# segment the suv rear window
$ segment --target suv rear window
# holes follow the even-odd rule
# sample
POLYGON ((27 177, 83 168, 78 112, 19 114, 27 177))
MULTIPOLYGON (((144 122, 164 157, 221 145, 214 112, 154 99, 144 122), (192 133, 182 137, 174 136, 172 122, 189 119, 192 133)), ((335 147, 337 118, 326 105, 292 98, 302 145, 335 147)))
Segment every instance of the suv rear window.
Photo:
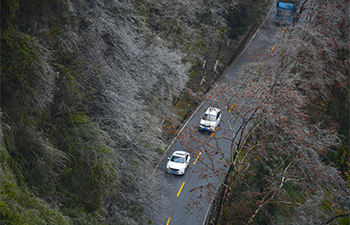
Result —
POLYGON ((209 121, 216 121, 216 116, 211 114, 204 114, 203 119, 209 121))
POLYGON ((185 158, 181 156, 179 156, 173 155, 171 159, 170 160, 170 161, 180 163, 184 163, 185 162, 185 158))

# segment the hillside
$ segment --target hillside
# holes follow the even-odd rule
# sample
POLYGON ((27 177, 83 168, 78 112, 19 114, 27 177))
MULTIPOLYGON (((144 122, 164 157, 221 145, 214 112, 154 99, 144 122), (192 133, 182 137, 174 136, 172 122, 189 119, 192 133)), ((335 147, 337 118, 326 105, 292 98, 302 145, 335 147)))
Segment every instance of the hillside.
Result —
POLYGON ((253 1, 254 8, 250 3, 216 0, 176 1, 176 5, 166 1, 127 1, 5 0, 1 4, 1 88, 0 209, 1 223, 7 224, 136 224, 145 222, 142 213, 145 204, 159 204, 151 189, 157 185, 152 178, 152 171, 164 152, 169 138, 218 78, 237 52, 251 30, 255 29, 263 15, 262 10, 269 7, 268 1, 253 1), (193 92, 199 97, 195 99, 187 97, 193 92))
MULTIPOLYGON (((230 156, 226 158, 219 147, 206 151, 208 157, 222 155, 219 161, 228 172, 219 190, 209 190, 206 195, 216 197, 210 219, 213 224, 349 224, 350 213, 349 88, 350 43, 349 0, 300 0, 298 10, 292 24, 273 38, 267 40, 268 45, 277 47, 265 54, 259 54, 258 50, 249 55, 253 63, 245 65, 235 82, 215 85, 227 67, 239 53, 261 22, 273 1, 177 0, 173 1, 119 0, 2 0, 1 5, 1 73, 0 224, 151 224, 153 219, 145 217, 145 208, 151 205, 153 210, 160 214, 166 206, 166 197, 156 192, 163 184, 154 179, 154 170, 173 137, 210 90, 216 91, 227 108, 228 121, 225 136, 212 138, 217 144, 222 139, 231 142, 230 156), (233 124, 238 120, 244 121, 237 127, 233 124)), ((216 166, 208 166, 201 176, 217 176, 216 166)), ((187 136, 195 139, 198 134, 194 132, 187 136)), ((197 141, 204 148, 210 145, 197 141)))

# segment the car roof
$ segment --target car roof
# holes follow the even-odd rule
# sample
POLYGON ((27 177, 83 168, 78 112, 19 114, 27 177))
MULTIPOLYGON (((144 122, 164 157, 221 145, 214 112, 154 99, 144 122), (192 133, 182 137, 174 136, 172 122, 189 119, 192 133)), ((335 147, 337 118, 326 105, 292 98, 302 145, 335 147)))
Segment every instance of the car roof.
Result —
POLYGON ((207 114, 216 115, 219 111, 220 113, 220 109, 214 107, 210 107, 206 110, 205 114, 207 114))
POLYGON ((188 152, 180 150, 176 150, 178 151, 174 151, 173 154, 173 155, 182 156, 186 156, 184 155, 188 154, 188 152))

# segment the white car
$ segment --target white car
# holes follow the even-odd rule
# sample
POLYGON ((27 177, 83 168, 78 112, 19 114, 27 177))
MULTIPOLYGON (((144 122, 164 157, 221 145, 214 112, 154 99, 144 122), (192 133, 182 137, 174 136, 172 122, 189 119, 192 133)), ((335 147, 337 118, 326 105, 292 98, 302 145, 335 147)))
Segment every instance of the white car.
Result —
POLYGON ((221 121, 221 113, 220 109, 213 107, 209 107, 205 112, 199 123, 199 130, 205 131, 214 132, 219 125, 221 121))
POLYGON ((189 166, 190 160, 190 153, 180 150, 176 150, 178 151, 174 151, 172 155, 168 158, 168 162, 166 166, 167 172, 173 174, 180 175, 184 175, 187 167, 189 166))

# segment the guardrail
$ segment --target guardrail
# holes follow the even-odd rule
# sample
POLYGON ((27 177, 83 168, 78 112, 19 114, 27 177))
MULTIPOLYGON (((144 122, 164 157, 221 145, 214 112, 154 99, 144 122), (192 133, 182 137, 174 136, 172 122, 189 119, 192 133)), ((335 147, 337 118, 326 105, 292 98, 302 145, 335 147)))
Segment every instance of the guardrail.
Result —
POLYGON ((212 208, 214 204, 214 198, 215 200, 214 196, 213 196, 210 202, 210 204, 205 215, 204 220, 202 224, 203 225, 209 225, 210 220, 211 216, 212 208))

